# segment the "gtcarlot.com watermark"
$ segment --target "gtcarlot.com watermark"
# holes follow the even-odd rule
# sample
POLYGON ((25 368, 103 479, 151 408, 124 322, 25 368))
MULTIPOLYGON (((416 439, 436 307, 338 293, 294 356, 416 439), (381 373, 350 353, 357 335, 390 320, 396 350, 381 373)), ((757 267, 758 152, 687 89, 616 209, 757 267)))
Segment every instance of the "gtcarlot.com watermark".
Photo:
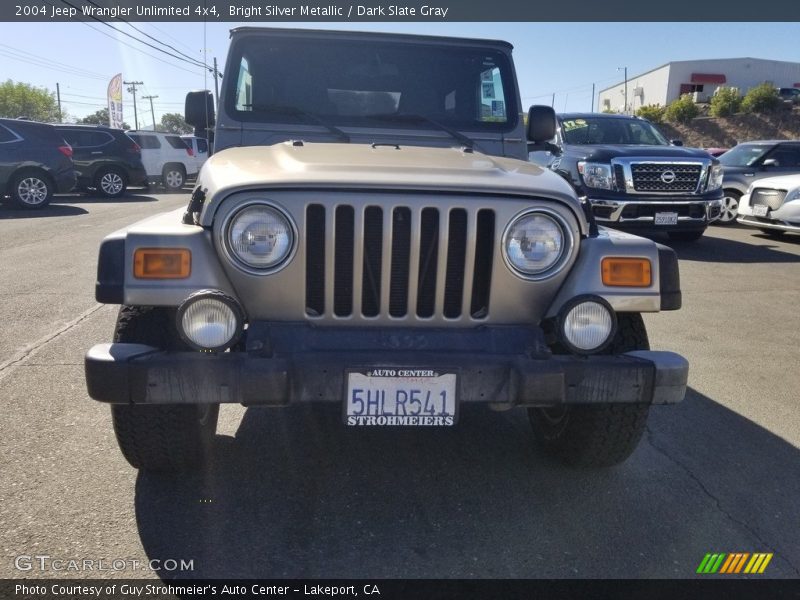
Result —
POLYGON ((176 559, 153 559, 145 560, 130 558, 102 558, 98 559, 54 557, 47 555, 17 555, 14 560, 14 568, 19 571, 28 573, 45 572, 114 572, 137 571, 172 572, 194 571, 194 560, 176 559))

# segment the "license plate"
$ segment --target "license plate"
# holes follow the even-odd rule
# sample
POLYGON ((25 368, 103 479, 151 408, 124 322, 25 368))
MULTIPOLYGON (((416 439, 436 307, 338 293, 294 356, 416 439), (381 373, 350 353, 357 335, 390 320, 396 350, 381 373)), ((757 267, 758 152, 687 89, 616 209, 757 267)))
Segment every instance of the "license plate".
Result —
POLYGON ((345 422, 350 426, 451 426, 455 424, 456 410, 456 374, 439 372, 422 368, 380 368, 357 372, 352 371, 347 374, 347 388, 345 422))
POLYGON ((678 222, 678 213, 672 212, 660 212, 655 214, 655 225, 676 225, 678 222))
POLYGON ((765 217, 768 211, 768 207, 765 205, 753 205, 752 208, 753 215, 759 217, 765 217))

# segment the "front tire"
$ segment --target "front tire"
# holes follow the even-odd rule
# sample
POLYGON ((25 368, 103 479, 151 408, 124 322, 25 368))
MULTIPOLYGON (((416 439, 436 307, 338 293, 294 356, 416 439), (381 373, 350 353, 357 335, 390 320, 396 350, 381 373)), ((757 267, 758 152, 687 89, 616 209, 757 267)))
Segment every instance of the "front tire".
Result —
POLYGON ((53 197, 54 187, 49 177, 42 172, 34 170, 28 170, 15 175, 11 183, 10 196, 12 205, 18 208, 28 210, 40 209, 48 205, 53 197))
POLYGON ((714 222, 724 226, 734 224, 738 215, 738 207, 742 194, 736 190, 728 189, 724 191, 721 211, 719 219, 714 222))
MULTIPOLYGON (((637 446, 645 430, 650 404, 617 404, 574 405, 528 408, 528 415, 537 444, 545 453, 566 464, 579 467, 609 467, 621 463, 631 455, 637 446)), ((604 354, 618 354, 634 350, 649 350, 649 343, 642 316, 637 313, 619 313, 618 318, 618 330, 616 336, 604 354)))
MULTIPOLYGON (((113 424, 119 447, 127 461, 134 467, 146 471, 165 472, 189 470, 201 464, 208 455, 216 430, 219 412, 219 404, 145 405, 113 404, 111 408, 113 424)), ((187 349, 178 337, 174 321, 174 310, 157 307, 141 307, 123 306, 119 311, 114 341, 124 343, 143 343, 167 350, 182 350, 187 349)))

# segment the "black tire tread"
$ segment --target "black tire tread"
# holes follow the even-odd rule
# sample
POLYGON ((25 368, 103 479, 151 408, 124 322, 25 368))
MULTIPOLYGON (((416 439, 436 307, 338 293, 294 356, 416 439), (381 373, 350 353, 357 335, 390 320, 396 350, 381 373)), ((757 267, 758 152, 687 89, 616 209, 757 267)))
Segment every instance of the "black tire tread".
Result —
POLYGON ((124 170, 117 167, 111 166, 109 167, 103 167, 96 172, 94 180, 94 187, 97 193, 104 197, 111 198, 117 198, 123 196, 127 190, 128 182, 128 177, 124 170), (109 172, 115 172, 122 178, 123 184, 121 191, 117 194, 112 195, 105 193, 99 183, 103 175, 109 172))
MULTIPOLYGON (((626 460, 636 448, 645 430, 650 404, 598 404, 581 406, 569 406, 566 425, 555 435, 550 435, 542 427, 542 418, 536 409, 529 409, 529 416, 539 447, 546 453, 571 466, 593 468, 614 466, 626 460)), ((618 329, 614 339, 604 353, 617 354, 628 351, 649 349, 649 342, 645 326, 640 313, 619 313, 618 318, 618 329)))
POLYGON ((10 181, 9 191, 9 195, 11 203, 15 208, 26 210, 35 210, 43 208, 50 204, 55 191, 55 186, 51 178, 45 171, 36 168, 26 167, 13 175, 10 181), (30 205, 22 201, 18 196, 17 188, 21 180, 31 175, 39 178, 44 181, 48 188, 48 194, 45 200, 39 205, 30 205))
MULTIPOLYGON (((198 417, 200 407, 196 405, 136 405, 116 404, 111 406, 113 426, 120 449, 127 461, 135 468, 150 471, 180 471, 189 469, 201 463, 206 455, 215 432, 220 405, 212 405, 204 424, 199 424, 198 417)), ((185 348, 178 339, 174 318, 174 310, 155 307, 142 307, 122 306, 119 312, 114 338, 114 342, 143 343, 166 349, 175 350, 185 348)))

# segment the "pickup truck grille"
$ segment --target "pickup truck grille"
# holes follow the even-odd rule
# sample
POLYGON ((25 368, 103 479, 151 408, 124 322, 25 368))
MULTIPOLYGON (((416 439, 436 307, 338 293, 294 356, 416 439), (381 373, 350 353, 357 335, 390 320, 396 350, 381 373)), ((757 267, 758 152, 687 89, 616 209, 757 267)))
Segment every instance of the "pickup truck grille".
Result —
POLYGON ((313 203, 306 208, 306 278, 305 313, 310 318, 333 316, 343 318, 353 316, 427 319, 437 316, 456 320, 468 315, 473 319, 483 319, 488 316, 495 234, 495 216, 493 210, 453 208, 448 211, 434 207, 400 206, 391 207, 367 206, 362 210, 349 205, 339 205, 333 208, 313 203))
POLYGON ((788 191, 765 188, 755 188, 750 195, 750 206, 761 205, 766 206, 773 210, 778 210, 782 205, 788 191))
POLYGON ((636 192, 677 192, 688 193, 697 191, 702 171, 702 165, 689 163, 685 164, 673 163, 631 163, 631 170, 633 187, 636 192))

